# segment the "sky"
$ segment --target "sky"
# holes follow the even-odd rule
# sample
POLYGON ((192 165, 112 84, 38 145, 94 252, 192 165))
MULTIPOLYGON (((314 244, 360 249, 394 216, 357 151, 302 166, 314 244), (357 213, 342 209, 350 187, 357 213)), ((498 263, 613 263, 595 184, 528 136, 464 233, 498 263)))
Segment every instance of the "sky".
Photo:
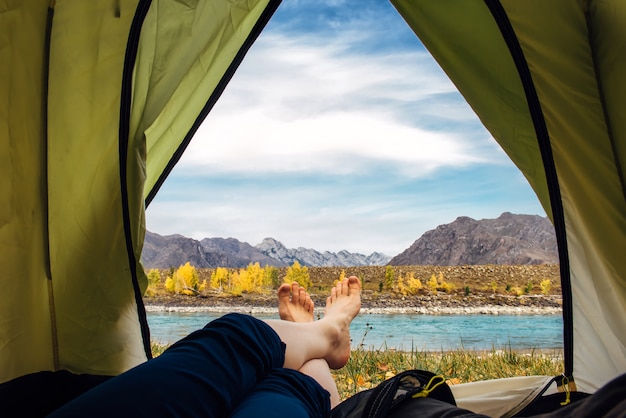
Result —
POLYGON ((310 248, 320 251, 346 251, 368 255, 376 251, 393 257, 406 249, 424 233, 461 216, 483 219, 497 218, 503 212, 546 216, 528 182, 491 137, 449 79, 389 2, 378 0, 284 0, 243 61, 224 92, 146 212, 147 230, 163 235, 180 234, 194 239, 231 237, 255 246, 268 236, 276 239, 288 248, 310 248))

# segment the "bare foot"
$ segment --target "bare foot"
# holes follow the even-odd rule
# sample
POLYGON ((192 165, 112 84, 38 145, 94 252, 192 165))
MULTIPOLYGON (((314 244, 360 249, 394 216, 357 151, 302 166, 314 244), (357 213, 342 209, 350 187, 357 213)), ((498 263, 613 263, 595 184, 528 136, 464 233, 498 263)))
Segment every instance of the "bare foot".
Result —
POLYGON ((293 282, 291 285, 287 283, 282 284, 278 290, 278 310, 280 319, 295 322, 310 322, 314 320, 314 304, 310 296, 302 286, 301 288, 297 282, 293 282))
POLYGON ((331 290, 331 294, 327 299, 325 311, 324 321, 329 321, 336 327, 329 332, 333 347, 326 360, 331 369, 338 369, 344 366, 347 362, 350 355, 351 345, 349 329, 351 321, 358 315, 361 305, 361 284, 359 278, 352 276, 341 281, 331 290))

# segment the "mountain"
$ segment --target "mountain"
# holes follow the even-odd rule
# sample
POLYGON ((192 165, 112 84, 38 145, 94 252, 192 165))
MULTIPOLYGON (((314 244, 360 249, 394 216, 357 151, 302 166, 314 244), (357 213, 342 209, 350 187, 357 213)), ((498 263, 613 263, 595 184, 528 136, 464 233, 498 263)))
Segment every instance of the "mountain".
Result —
POLYGON ((505 212, 497 218, 477 220, 463 216, 448 224, 441 225, 425 233, 405 251, 391 259, 389 265, 473 265, 496 264, 518 265, 537 264, 558 264, 558 249, 553 225, 548 218, 535 215, 518 215, 505 212))
POLYGON ((241 268, 257 261, 261 266, 270 265, 278 267, 286 267, 297 261, 304 266, 331 266, 335 267, 385 265, 391 257, 375 252, 369 256, 345 251, 334 253, 326 251, 322 253, 312 249, 299 248, 295 249, 288 249, 280 242, 272 238, 267 238, 255 247, 234 238, 205 238, 200 241, 180 235, 163 236, 147 231, 142 254, 142 262, 145 268, 162 268, 177 267, 189 261, 193 266, 200 268, 211 268, 220 267, 241 268))
POLYGON ((517 215, 506 212, 495 219, 476 220, 463 216, 448 224, 441 225, 425 233, 407 249, 393 258, 377 252, 368 256, 343 250, 336 253, 304 248, 288 249, 280 242, 272 238, 266 238, 256 246, 230 238, 205 238, 200 241, 180 235, 163 236, 147 231, 141 260, 145 268, 162 268, 177 267, 189 261, 193 265, 200 268, 211 268, 220 267, 241 268, 257 262, 262 266, 269 265, 280 267, 291 266, 295 260, 304 266, 325 267, 348 267, 394 265, 479 265, 492 264, 505 265, 558 264, 558 253, 554 229, 548 218, 535 215, 517 215))
POLYGON ((258 262, 262 265, 273 265, 281 268, 286 265, 265 255, 257 249, 247 243, 239 241, 233 238, 206 238, 201 241, 179 235, 162 236, 158 234, 147 231, 142 254, 142 262, 145 268, 162 268, 177 267, 189 261, 194 266, 200 268, 230 267, 235 268, 245 267, 251 263, 258 262))
POLYGON ((212 266, 239 268, 244 267, 252 263, 258 263, 262 266, 271 265, 278 267, 283 267, 288 265, 268 256, 249 244, 233 238, 204 238, 201 242, 203 248, 209 255, 212 266))
POLYGON ((179 235, 162 236, 157 234, 146 231, 141 260, 145 268, 162 268, 177 267, 189 261, 193 265, 200 268, 211 267, 208 257, 199 241, 179 235))
POLYGON ((337 253, 326 251, 322 253, 312 249, 308 249, 300 247, 296 249, 288 249, 280 242, 272 238, 266 238, 255 247, 266 255, 287 265, 292 265, 294 261, 298 261, 301 265, 321 267, 362 266, 385 265, 391 258, 381 253, 375 252, 368 256, 357 253, 353 253, 343 250, 337 253))

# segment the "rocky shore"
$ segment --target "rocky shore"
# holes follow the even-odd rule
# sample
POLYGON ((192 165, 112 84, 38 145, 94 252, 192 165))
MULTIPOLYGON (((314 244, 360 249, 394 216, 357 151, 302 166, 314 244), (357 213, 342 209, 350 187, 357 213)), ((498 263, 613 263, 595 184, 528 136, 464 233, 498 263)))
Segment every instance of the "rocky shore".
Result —
MULTIPOLYGON (((435 315, 523 315, 556 314, 561 312, 561 296, 527 295, 520 296, 498 295, 487 295, 459 297, 444 294, 435 296, 425 295, 398 298, 376 295, 366 291, 363 295, 361 314, 412 314, 435 315)), ((276 313, 276 297, 267 295, 245 295, 239 297, 217 296, 195 297, 160 296, 146 299, 145 304, 147 312, 205 312, 226 313, 231 312, 254 313, 276 313)), ((321 298, 314 298, 317 312, 322 313, 325 301, 321 298)))

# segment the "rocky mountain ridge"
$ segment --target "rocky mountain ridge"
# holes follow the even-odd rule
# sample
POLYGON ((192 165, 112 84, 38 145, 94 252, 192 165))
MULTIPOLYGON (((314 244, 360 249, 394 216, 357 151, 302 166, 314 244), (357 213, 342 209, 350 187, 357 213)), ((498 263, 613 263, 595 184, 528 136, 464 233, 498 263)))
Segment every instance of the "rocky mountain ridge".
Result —
POLYGON ((350 266, 378 266, 387 264, 391 258, 379 252, 374 252, 368 256, 358 253, 351 253, 345 250, 340 251, 336 253, 325 251, 321 253, 315 250, 299 247, 295 249, 288 249, 280 242, 272 238, 265 238, 261 243, 256 246, 262 253, 289 266, 298 261, 301 265, 321 267, 350 266))
POLYGON ((425 233, 406 250, 390 260, 390 265, 438 265, 442 266, 500 264, 518 265, 559 264, 558 249, 554 227, 548 218, 535 215, 518 215, 505 212, 495 219, 476 220, 463 216, 448 224, 442 225, 425 233))
POLYGON ((180 235, 163 236, 147 231, 142 254, 142 261, 145 268, 161 268, 177 267, 189 261, 193 266, 200 268, 212 268, 219 267, 242 268, 252 263, 258 262, 261 266, 269 265, 277 267, 286 267, 292 265, 294 261, 298 261, 301 265, 323 267, 334 266, 378 266, 387 264, 392 257, 376 252, 368 256, 343 250, 337 253, 326 251, 322 252, 306 248, 288 249, 280 242, 272 238, 265 238, 257 247, 233 238, 205 238, 200 241, 180 235))
POLYGON ((177 267, 187 262, 199 268, 211 268, 220 267, 241 268, 257 261, 261 266, 269 265, 280 267, 290 266, 297 260, 302 266, 317 267, 346 267, 395 265, 437 265, 441 266, 498 264, 505 265, 558 264, 558 253, 554 229, 548 218, 535 215, 517 215, 506 212, 495 219, 474 220, 468 217, 460 217, 451 223, 439 226, 425 233, 407 249, 393 258, 378 252, 373 253, 368 256, 343 250, 336 253, 304 248, 287 249, 279 240, 267 238, 255 246, 232 238, 205 238, 200 241, 180 235, 163 236, 147 231, 141 260, 145 268, 164 268, 177 267))

